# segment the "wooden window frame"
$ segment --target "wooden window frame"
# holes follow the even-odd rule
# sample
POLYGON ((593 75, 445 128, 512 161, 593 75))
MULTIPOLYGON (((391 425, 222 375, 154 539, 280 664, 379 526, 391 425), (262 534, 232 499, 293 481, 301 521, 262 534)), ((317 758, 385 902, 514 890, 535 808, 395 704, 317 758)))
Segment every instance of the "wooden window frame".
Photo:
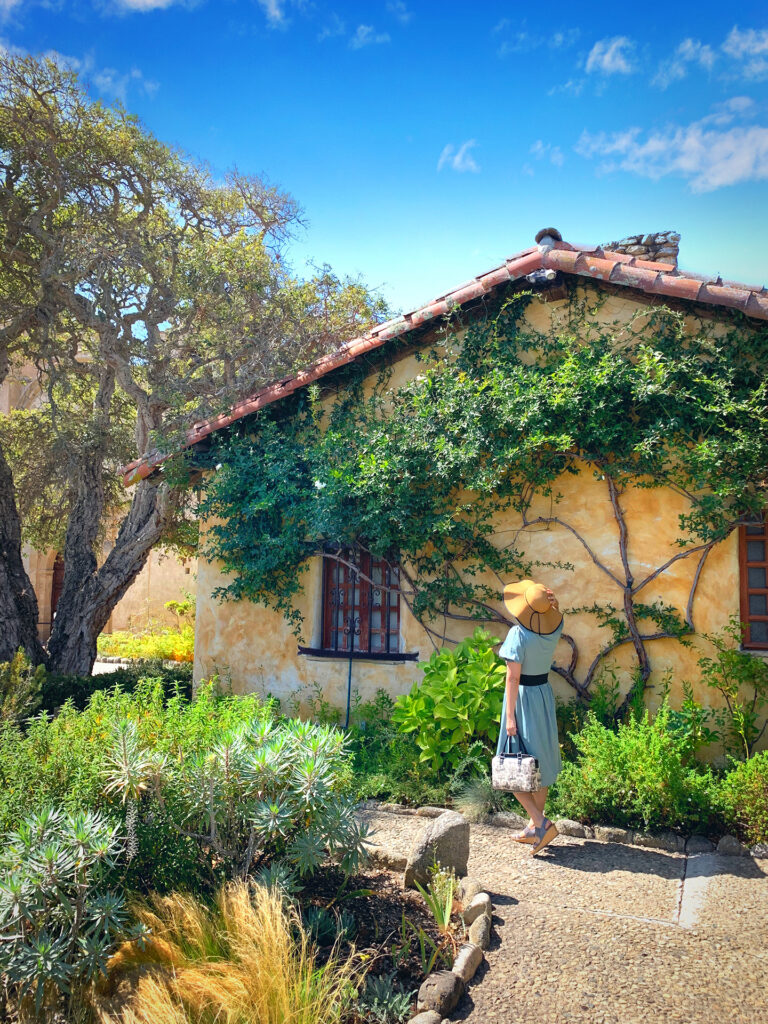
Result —
POLYGON ((320 652, 341 656, 372 656, 384 658, 401 658, 400 643, 401 612, 398 565, 390 560, 373 558, 368 551, 353 550, 339 553, 339 558, 327 553, 323 557, 321 642, 320 652), (378 610, 380 626, 376 628, 372 623, 378 610), (382 583, 377 587, 375 577, 380 574, 382 583))
POLYGON ((746 627, 742 646, 748 650, 768 651, 768 640, 752 640, 752 623, 766 623, 766 634, 768 638, 768 522, 764 516, 761 521, 745 525, 739 527, 740 620, 746 627), (766 614, 753 613, 750 609, 750 597, 765 597, 766 614), (750 585, 750 570, 763 570, 765 586, 759 587, 750 585), (750 556, 749 542, 763 543, 763 561, 750 556))

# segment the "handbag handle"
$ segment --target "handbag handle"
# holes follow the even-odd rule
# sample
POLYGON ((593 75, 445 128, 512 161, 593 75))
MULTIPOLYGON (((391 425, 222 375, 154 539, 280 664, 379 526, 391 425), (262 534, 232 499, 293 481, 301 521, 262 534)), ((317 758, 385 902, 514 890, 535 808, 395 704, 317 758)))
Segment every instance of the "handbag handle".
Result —
MULTIPOLYGON (((511 745, 512 737, 513 736, 507 735, 506 741, 502 753, 503 756, 517 756, 513 751, 507 750, 507 746, 511 745)), ((526 756, 530 756, 526 748, 521 736, 518 731, 517 737, 521 753, 526 756)))

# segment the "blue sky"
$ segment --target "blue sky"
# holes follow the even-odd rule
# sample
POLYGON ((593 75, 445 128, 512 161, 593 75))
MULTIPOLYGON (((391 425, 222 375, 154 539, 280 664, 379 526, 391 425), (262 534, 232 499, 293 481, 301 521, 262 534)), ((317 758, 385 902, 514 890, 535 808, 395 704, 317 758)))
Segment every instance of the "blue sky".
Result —
POLYGON ((765 3, 668 3, 655 9, 646 4, 500 3, 304 0, 0 0, 0 36, 7 47, 62 54, 77 65, 98 95, 123 101, 160 137, 209 162, 216 173, 233 166, 265 175, 294 194, 304 208, 308 225, 292 247, 294 264, 328 261, 339 273, 361 274, 398 309, 411 309, 531 244, 538 228, 554 225, 568 242, 599 243, 641 231, 680 230, 682 268, 768 285, 768 12, 765 3))

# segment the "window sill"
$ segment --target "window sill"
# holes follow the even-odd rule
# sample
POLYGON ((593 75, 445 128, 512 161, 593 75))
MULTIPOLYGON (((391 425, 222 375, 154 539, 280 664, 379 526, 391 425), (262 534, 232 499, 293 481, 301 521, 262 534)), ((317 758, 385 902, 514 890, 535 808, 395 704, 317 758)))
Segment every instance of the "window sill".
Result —
POLYGON ((299 646, 298 651, 299 655, 312 658, 345 662, 354 661, 382 662, 387 663, 398 663, 418 660, 420 656, 419 652, 394 653, 362 652, 357 651, 351 652, 336 651, 304 647, 299 646))

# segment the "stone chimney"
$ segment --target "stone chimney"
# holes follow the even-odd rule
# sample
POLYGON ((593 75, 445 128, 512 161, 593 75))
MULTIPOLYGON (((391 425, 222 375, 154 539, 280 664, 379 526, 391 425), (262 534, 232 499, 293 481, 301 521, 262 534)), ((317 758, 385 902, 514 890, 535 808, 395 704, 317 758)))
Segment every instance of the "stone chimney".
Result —
POLYGON ((629 236, 621 240, 607 243, 602 246, 603 249, 622 253, 655 262, 669 263, 677 267, 680 238, 680 234, 673 231, 666 231, 649 234, 629 236))

